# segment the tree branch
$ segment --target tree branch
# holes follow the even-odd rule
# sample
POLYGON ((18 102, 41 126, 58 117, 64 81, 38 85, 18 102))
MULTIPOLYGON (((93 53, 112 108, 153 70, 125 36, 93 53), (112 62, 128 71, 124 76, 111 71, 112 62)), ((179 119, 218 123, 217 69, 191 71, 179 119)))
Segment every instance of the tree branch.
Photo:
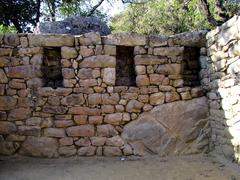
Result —
POLYGON ((224 6, 224 0, 218 0, 216 1, 217 13, 220 18, 222 18, 222 21, 226 22, 230 17, 229 16, 226 11, 226 8, 224 6))
POLYGON ((104 1, 105 0, 101 0, 98 2, 99 3, 94 6, 93 7, 89 13, 86 15, 89 16, 93 15, 96 10, 104 1))
MULTIPOLYGON (((36 24, 39 22, 40 16, 41 15, 40 10, 41 4, 41 0, 37 0, 37 6, 36 4, 37 8, 36 19, 36 24)), ((35 24, 35 26, 36 26, 36 25, 35 24)))
POLYGON ((203 9, 205 15, 206 15, 208 22, 214 26, 216 26, 220 25, 220 22, 219 22, 215 19, 210 11, 209 5, 207 0, 201 0, 201 2, 203 9))

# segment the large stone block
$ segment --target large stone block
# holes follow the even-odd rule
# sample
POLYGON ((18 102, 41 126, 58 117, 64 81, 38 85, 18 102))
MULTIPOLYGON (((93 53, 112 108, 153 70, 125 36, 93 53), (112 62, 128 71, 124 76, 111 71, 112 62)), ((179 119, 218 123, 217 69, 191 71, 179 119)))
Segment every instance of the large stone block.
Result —
POLYGON ((122 152, 119 147, 105 146, 103 150, 103 154, 106 156, 121 156, 122 154, 122 152))
POLYGON ((7 45, 16 47, 17 46, 20 44, 20 40, 18 34, 14 34, 10 33, 9 34, 5 34, 4 37, 4 43, 7 45))
POLYGON ((115 68, 116 64, 116 58, 113 56, 103 55, 99 55, 97 56, 93 56, 85 58, 84 59, 79 65, 80 68, 85 68, 83 67, 88 68, 115 68))
POLYGON ((104 68, 103 73, 103 82, 107 84, 108 85, 115 85, 116 77, 116 69, 114 68, 104 68))
POLYGON ((48 158, 57 157, 58 155, 57 150, 58 146, 58 142, 56 139, 48 137, 35 137, 29 136, 24 142, 21 147, 19 153, 23 155, 41 157, 50 157, 48 158))
POLYGON ((192 32, 188 32, 182 33, 175 35, 171 36, 171 38, 174 44, 177 45, 191 47, 204 47, 206 42, 206 37, 207 31, 203 30, 204 31, 192 32))
POLYGON ((67 136, 66 135, 64 129, 60 128, 45 128, 44 131, 44 136, 51 137, 55 137, 59 138, 67 136))
POLYGON ((61 100, 61 104, 66 105, 72 105, 70 106, 76 105, 80 105, 84 103, 85 101, 84 96, 83 98, 83 94, 72 94, 70 95, 65 97, 61 100))
POLYGON ((90 45, 100 45, 101 43, 101 37, 99 33, 100 32, 88 32, 90 33, 86 33, 79 37, 79 41, 80 45, 87 45, 85 46, 90 45))
POLYGON ((90 94, 88 97, 88 101, 89 105, 98 105, 102 103, 102 94, 96 93, 92 93, 94 94, 90 94))
POLYGON ((29 118, 31 115, 31 109, 27 108, 16 108, 18 109, 14 109, 10 111, 8 116, 8 120, 12 121, 17 120, 23 120, 29 118))
POLYGON ((123 139, 119 136, 115 136, 110 138, 109 137, 106 141, 106 145, 109 146, 111 146, 120 147, 124 145, 124 143, 123 139))
POLYGON ((123 117, 122 113, 116 113, 112 114, 107 114, 104 119, 104 122, 108 124, 117 125, 119 125, 121 122, 123 117))
POLYGON ((55 114, 65 114, 67 112, 67 108, 63 106, 53 106, 48 105, 44 106, 42 111, 46 113, 55 114))
POLYGON ((163 65, 159 65, 157 69, 156 70, 157 73, 161 74, 170 75, 174 75, 181 74, 183 72, 183 68, 181 64, 167 64, 163 65))
POLYGON ((30 56, 36 54, 43 54, 43 48, 41 47, 33 47, 31 48, 20 48, 18 51, 19 56, 23 57, 24 56, 30 56))
POLYGON ((94 126, 92 125, 79 125, 81 126, 76 126, 70 127, 66 129, 66 132, 68 136, 79 137, 93 137, 95 133, 94 126))
POLYGON ((75 48, 69 47, 67 47, 65 46, 61 48, 61 54, 62 58, 67 59, 69 59, 76 58, 78 54, 75 48))
POLYGON ((85 137, 81 138, 73 143, 76 143, 74 144, 78 146, 82 146, 86 147, 91 145, 90 139, 88 137, 85 137))
POLYGON ((118 93, 115 93, 111 94, 102 94, 102 103, 108 105, 113 105, 118 104, 118 103, 120 99, 120 97, 118 93))
POLYGON ((69 127, 74 125, 74 122, 71 120, 55 120, 54 123, 56 127, 61 128, 69 127))
POLYGON ((165 100, 168 104, 168 102, 172 102, 175 101, 180 100, 180 97, 178 93, 176 92, 166 92, 166 100, 165 100))
POLYGON ((100 76, 100 70, 99 73, 95 73, 97 72, 90 68, 82 68, 80 69, 79 70, 77 76, 81 79, 92 79, 100 76))
POLYGON ((154 48, 153 54, 155 55, 168 56, 177 56, 182 55, 184 51, 184 47, 160 47, 158 48, 154 48))
POLYGON ((105 143, 107 138, 105 137, 91 137, 91 142, 93 146, 103 146, 105 143))
POLYGON ((26 66, 22 66, 10 67, 9 68, 7 75, 8 77, 15 78, 28 78, 41 77, 42 75, 41 68, 40 66, 24 65, 26 66))
POLYGON ((155 93, 151 94, 149 100, 150 100, 150 104, 152 105, 156 105, 163 104, 165 99, 165 94, 161 92, 157 92, 159 93, 155 93))
POLYGON ((62 68, 62 72, 63 78, 68 79, 75 78, 75 76, 74 69, 70 68, 62 68))
POLYGON ((41 132, 41 128, 37 126, 19 126, 18 129, 17 133, 18 135, 29 136, 40 136, 41 132))
POLYGON ((136 78, 136 82, 137 86, 146 86, 150 85, 150 83, 149 79, 147 75, 138 75, 136 78))
POLYGON ((83 147, 79 148, 78 153, 79 156, 93 156, 95 154, 96 148, 97 147, 91 146, 87 147, 83 147))
POLYGON ((166 104, 159 105, 152 109, 151 111, 143 113, 134 121, 129 123, 124 127, 122 135, 124 141, 130 144, 133 148, 134 155, 135 154, 141 155, 146 154, 158 154, 162 155, 179 154, 189 153, 194 152, 194 146, 191 142, 195 141, 200 134, 201 130, 206 123, 201 123, 199 122, 208 117, 208 106, 206 97, 202 97, 187 101, 182 101, 174 102, 166 104), (194 128, 194 133, 190 132, 194 128), (197 134, 197 135, 193 137, 193 134, 197 134), (187 140, 191 139, 191 141, 187 140))
POLYGON ((117 34, 111 34, 105 37, 103 37, 103 44, 108 45, 115 45, 132 46, 142 46, 146 45, 146 36, 144 35, 128 33, 119 33, 117 34))
POLYGON ((135 66, 136 65, 149 65, 164 64, 168 62, 168 59, 164 57, 160 56, 146 55, 138 55, 134 57, 135 66))
POLYGON ((95 79, 80 79, 79 81, 79 85, 83 87, 88 87, 97 86, 97 80, 95 79))
POLYGON ((17 102, 17 99, 13 97, 9 96, 0 96, 0 110, 10 110, 14 108, 17 102))
POLYGON ((10 134, 14 132, 16 132, 17 128, 15 124, 11 122, 4 121, 0 121, 0 133, 1 135, 6 134, 10 134))
POLYGON ((150 74, 149 77, 151 86, 152 85, 161 85, 163 81, 165 78, 165 76, 161 74, 150 74))
POLYGON ((168 37, 166 36, 161 35, 157 36, 149 36, 149 44, 151 47, 166 46, 168 45, 168 37))
POLYGON ((141 109, 144 105, 145 104, 136 100, 130 100, 127 105, 126 107, 126 111, 129 112, 141 112, 141 109))
POLYGON ((92 116, 96 115, 100 115, 101 111, 101 110, 96 108, 82 107, 73 107, 69 108, 68 114, 84 115, 94 115, 92 116))
POLYGON ((45 47, 43 46, 49 47, 53 47, 70 46, 74 46, 74 36, 69 35, 53 34, 28 34, 29 44, 29 46, 36 46, 45 47))
POLYGON ((87 57, 95 55, 94 54, 94 50, 91 48, 86 47, 88 46, 80 46, 80 50, 79 54, 83 57, 87 57))
POLYGON ((104 137, 110 137, 118 135, 118 134, 117 130, 111 125, 109 124, 105 124, 103 125, 98 125, 97 128, 97 136, 104 137))
POLYGON ((72 90, 71 88, 61 88, 53 89, 50 87, 42 87, 38 88, 38 95, 43 96, 69 96, 67 95, 71 94, 72 90))
POLYGON ((13 155, 19 148, 20 147, 19 143, 13 142, 0 141, 0 155, 13 155))

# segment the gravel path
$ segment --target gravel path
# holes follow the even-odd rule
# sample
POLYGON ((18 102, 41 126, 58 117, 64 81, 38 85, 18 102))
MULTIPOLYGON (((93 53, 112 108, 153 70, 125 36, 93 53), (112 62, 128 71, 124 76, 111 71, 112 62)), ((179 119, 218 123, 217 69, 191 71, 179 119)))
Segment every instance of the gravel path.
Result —
POLYGON ((89 158, 81 158, 77 157, 73 158, 53 159, 44 159, 20 157, 8 158, 4 157, 0 157, 0 180, 206 180, 240 180, 240 169, 237 165, 223 162, 218 160, 211 156, 201 155, 196 155, 192 156, 170 157, 164 158, 160 158, 157 156, 152 156, 143 158, 133 157, 122 160, 119 158, 93 157, 89 158))

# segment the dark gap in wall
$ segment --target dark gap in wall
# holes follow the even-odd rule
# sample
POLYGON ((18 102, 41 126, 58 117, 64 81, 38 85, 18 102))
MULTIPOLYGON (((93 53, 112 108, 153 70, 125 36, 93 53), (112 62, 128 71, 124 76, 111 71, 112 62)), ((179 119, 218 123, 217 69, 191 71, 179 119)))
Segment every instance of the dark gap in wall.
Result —
POLYGON ((199 60, 200 54, 200 48, 196 47, 184 47, 183 67, 183 73, 184 85, 187 86, 193 87, 201 85, 200 84, 200 80, 199 76, 200 66, 199 60))
POLYGON ((42 68, 43 77, 44 87, 51 87, 55 89, 58 87, 63 87, 63 79, 61 65, 61 48, 55 47, 45 47, 44 50, 44 54, 42 68))
POLYGON ((117 46, 116 51, 117 49, 116 62, 116 85, 119 86, 136 86, 136 77, 134 65, 134 47, 124 46, 117 46))

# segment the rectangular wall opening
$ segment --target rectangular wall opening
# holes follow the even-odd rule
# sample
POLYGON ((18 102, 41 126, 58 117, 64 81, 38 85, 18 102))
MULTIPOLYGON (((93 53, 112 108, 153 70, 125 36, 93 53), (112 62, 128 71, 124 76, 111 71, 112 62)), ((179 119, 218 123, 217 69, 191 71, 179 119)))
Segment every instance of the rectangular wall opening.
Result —
POLYGON ((44 87, 51 87, 55 89, 58 87, 63 87, 63 79, 61 65, 61 48, 49 47, 45 48, 44 47, 44 52, 42 68, 43 78, 44 87))
POLYGON ((201 85, 200 84, 199 73, 200 69, 200 65, 199 61, 200 55, 200 48, 194 47, 184 47, 183 67, 183 71, 184 85, 187 86, 193 87, 201 85))
POLYGON ((117 52, 116 57, 116 85, 119 86, 136 86, 136 76, 134 66, 134 47, 124 46, 117 46, 116 51, 117 52))

